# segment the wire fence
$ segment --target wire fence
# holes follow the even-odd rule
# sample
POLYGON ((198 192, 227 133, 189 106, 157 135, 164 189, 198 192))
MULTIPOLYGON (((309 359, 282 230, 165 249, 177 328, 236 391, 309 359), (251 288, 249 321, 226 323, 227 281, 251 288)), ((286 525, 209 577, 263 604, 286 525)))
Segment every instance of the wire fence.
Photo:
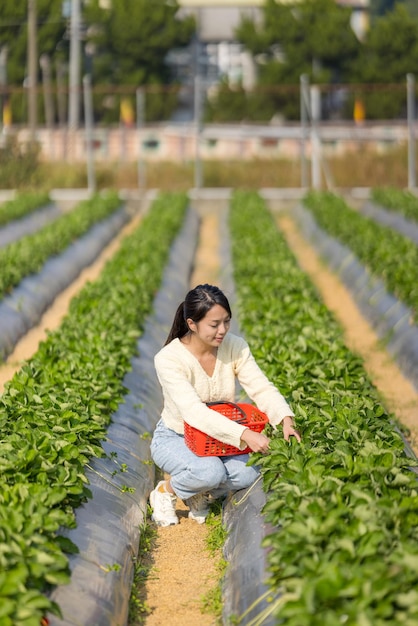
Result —
POLYGON ((37 120, 35 128, 27 123, 28 90, 24 88, 4 87, 0 89, 1 133, 0 138, 4 147, 8 137, 14 137, 21 144, 35 142, 39 145, 42 158, 47 160, 88 163, 89 185, 94 187, 94 162, 138 162, 138 172, 142 172, 141 161, 195 162, 195 187, 202 186, 200 162, 210 160, 240 160, 284 158, 300 161, 302 187, 319 187, 327 176, 327 159, 352 151, 369 148, 380 153, 402 145, 408 147, 408 187, 415 188, 416 89, 414 75, 408 75, 404 84, 356 84, 310 85, 307 77, 301 76, 300 84, 255 89, 249 92, 231 90, 227 95, 228 117, 222 103, 223 93, 197 76, 192 84, 170 87, 151 86, 138 88, 130 87, 92 86, 88 75, 77 90, 77 121, 71 125, 68 120, 68 100, 75 95, 61 85, 41 85, 36 92, 37 120), (256 103, 267 99, 274 105, 274 112, 266 120, 262 109, 257 116, 256 103), (396 111, 396 115, 371 120, 367 112, 378 104, 383 111, 396 111), (244 97, 252 106, 251 115, 242 115, 244 97), (242 114, 233 116, 234 105, 242 114), (170 110, 170 116, 164 117, 164 109, 170 110))
MULTIPOLYGON (((250 90, 236 86, 228 87, 206 83, 205 79, 200 79, 201 97, 204 117, 209 116, 211 121, 223 121, 238 122, 243 120, 257 122, 295 121, 299 118, 300 106, 301 84, 259 86, 250 90), (258 104, 257 108, 251 108, 251 104, 258 104)), ((403 84, 337 84, 315 85, 321 94, 321 117, 324 121, 331 120, 346 121, 407 120, 407 81, 403 84)), ((186 121, 194 118, 195 80, 186 84, 169 86, 151 85, 140 87, 146 99, 146 121, 166 120, 186 121)), ((77 91, 76 106, 77 111, 76 124, 84 121, 84 108, 82 104, 82 84, 74 90, 64 84, 58 83, 44 83, 36 88, 36 114, 38 126, 55 127, 69 125, 69 103, 77 91)), ((114 124, 121 120, 129 124, 136 117, 135 100, 138 87, 132 86, 92 85, 95 120, 100 124, 114 124)), ((10 126, 29 125, 29 91, 27 87, 6 86, 0 84, 0 125, 4 127, 10 126)))

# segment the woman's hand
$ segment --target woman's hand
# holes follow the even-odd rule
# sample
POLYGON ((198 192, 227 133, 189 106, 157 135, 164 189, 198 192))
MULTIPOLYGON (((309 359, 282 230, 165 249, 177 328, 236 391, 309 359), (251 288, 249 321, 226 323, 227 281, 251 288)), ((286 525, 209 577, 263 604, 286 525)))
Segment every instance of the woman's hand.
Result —
POLYGON ((260 452, 264 453, 268 451, 270 440, 264 434, 253 431, 247 428, 243 432, 241 436, 241 441, 247 445, 253 452, 260 452))
POLYGON ((296 430, 292 417, 286 416, 282 421, 283 433, 285 441, 289 441, 290 437, 294 436, 300 444, 301 440, 301 436, 298 430, 296 430))

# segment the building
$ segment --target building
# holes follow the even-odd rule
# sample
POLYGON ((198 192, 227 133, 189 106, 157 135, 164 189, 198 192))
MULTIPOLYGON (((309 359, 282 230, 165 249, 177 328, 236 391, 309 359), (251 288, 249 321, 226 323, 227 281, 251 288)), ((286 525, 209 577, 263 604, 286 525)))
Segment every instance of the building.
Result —
MULTIPOLYGON (((234 32, 242 17, 245 16, 256 20, 260 18, 261 14, 261 9, 265 2, 264 0, 178 0, 183 12, 194 14, 198 22, 200 37, 203 42, 224 41, 230 41, 234 39, 234 32)), ((336 2, 342 6, 352 7, 354 13, 360 14, 364 15, 368 13, 369 5, 369 0, 336 0, 336 2)), ((299 0, 276 0, 282 4, 295 4, 299 0)))
POLYGON ((234 41, 234 32, 241 20, 243 16, 253 19, 258 19, 260 15, 260 8, 264 4, 264 0, 179 0, 179 3, 182 8, 182 12, 189 14, 191 13, 195 16, 198 26, 200 40, 205 43, 220 41, 234 41))
POLYGON ((198 57, 200 61, 199 73, 205 77, 208 84, 215 83, 226 77, 231 83, 240 82, 249 89, 255 85, 255 67, 251 57, 236 40, 235 31, 244 16, 254 20, 259 20, 261 16, 261 8, 265 0, 178 0, 181 7, 180 14, 193 14, 197 24, 197 40, 199 47, 198 57))
MULTIPOLYGON (((181 7, 181 14, 194 14, 197 25, 197 38, 201 46, 200 56, 203 60, 203 75, 207 74, 215 81, 222 77, 227 77, 230 82, 239 81, 249 90, 255 84, 255 68, 253 60, 236 40, 235 31, 244 16, 256 21, 262 18, 262 10, 265 0, 178 0, 181 7)), ((353 30, 360 40, 368 28, 368 16, 369 0, 335 0, 339 5, 352 7, 353 13, 351 22, 353 30)), ((299 0, 276 0, 284 4, 294 4, 299 0)))

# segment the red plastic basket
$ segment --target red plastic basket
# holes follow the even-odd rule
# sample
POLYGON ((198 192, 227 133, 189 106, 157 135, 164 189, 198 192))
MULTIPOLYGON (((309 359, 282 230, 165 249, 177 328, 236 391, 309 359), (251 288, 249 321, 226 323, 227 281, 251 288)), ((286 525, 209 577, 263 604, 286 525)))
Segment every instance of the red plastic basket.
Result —
MULTIPOLYGON (((251 452, 249 446, 242 450, 234 446, 222 442, 199 430, 185 422, 184 427, 185 443, 197 456, 226 456, 244 454, 251 452)), ((268 416, 253 405, 245 403, 219 402, 207 403, 208 407, 222 414, 228 418, 241 424, 246 426, 252 430, 258 432, 262 432, 268 422, 268 416)))

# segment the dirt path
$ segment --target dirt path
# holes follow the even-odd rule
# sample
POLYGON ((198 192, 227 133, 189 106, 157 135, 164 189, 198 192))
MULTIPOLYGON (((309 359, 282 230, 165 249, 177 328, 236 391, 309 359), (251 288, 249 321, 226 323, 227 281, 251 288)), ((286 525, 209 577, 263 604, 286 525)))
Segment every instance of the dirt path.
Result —
POLYGON ((403 375, 401 371, 387 351, 381 348, 378 337, 368 322, 364 319, 349 292, 341 283, 336 275, 329 271, 314 250, 300 234, 295 224, 289 217, 279 216, 278 223, 296 257, 303 270, 307 272, 313 282, 319 290, 326 305, 334 314, 344 329, 346 345, 355 353, 362 357, 366 369, 371 379, 379 391, 386 407, 403 424, 410 430, 409 440, 414 450, 418 455, 418 393, 414 387, 403 375))
MULTIPOLYGON (((202 597, 211 591, 218 582, 218 576, 215 561, 207 549, 206 542, 209 532, 208 526, 199 524, 187 518, 188 510, 181 500, 177 500, 177 511, 180 521, 179 525, 156 529, 157 534, 153 556, 153 566, 146 583, 143 596, 150 612, 143 623, 147 626, 212 626, 217 622, 212 614, 202 613, 202 597)), ((219 273, 219 253, 218 249, 219 233, 219 221, 217 213, 207 213, 202 217, 199 241, 194 270, 190 282, 191 287, 204 283, 217 284, 219 273)))

